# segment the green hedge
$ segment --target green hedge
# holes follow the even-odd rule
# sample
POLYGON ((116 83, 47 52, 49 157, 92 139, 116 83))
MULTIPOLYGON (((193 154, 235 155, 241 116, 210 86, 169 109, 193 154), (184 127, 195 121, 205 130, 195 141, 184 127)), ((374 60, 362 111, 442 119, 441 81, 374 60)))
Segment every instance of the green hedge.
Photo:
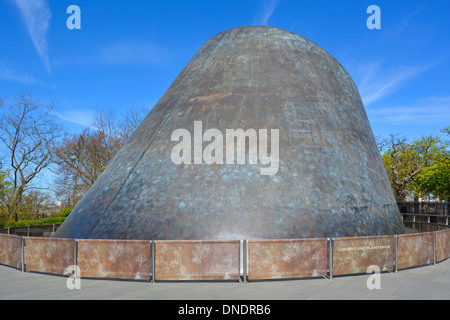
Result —
POLYGON ((66 208, 62 209, 60 213, 46 218, 36 219, 35 220, 31 219, 25 219, 17 221, 18 222, 12 221, 0 222, 0 229, 2 229, 10 227, 18 227, 38 225, 55 224, 62 224, 67 217, 71 212, 73 209, 69 207, 70 208, 66 208))
POLYGON ((13 227, 17 227, 37 225, 55 224, 59 224, 63 223, 67 216, 63 215, 61 216, 52 216, 50 217, 33 220, 20 220, 16 222, 14 221, 8 221, 5 223, 0 223, 0 229, 4 228, 13 227))

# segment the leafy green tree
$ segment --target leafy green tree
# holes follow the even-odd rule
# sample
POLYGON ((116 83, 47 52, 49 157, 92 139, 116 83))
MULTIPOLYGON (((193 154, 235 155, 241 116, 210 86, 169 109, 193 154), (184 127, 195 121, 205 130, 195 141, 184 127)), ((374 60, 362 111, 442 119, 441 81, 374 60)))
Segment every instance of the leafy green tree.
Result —
MULTIPOLYGON (((450 200, 450 152, 448 148, 449 144, 448 142, 443 142, 440 147, 434 155, 433 161, 423 168, 422 172, 415 178, 418 191, 424 194, 432 194, 436 197, 438 197, 442 200, 450 200)), ((450 136, 450 126, 440 131, 450 136)))
POLYGON ((449 155, 445 155, 447 156, 443 156, 432 165, 428 167, 424 168, 422 172, 418 178, 418 189, 423 193, 428 194, 432 194, 442 200, 450 200, 450 159, 449 155))
POLYGON ((408 194, 413 194, 416 196, 425 191, 425 185, 421 178, 425 171, 429 176, 433 171, 437 174, 436 167, 440 164, 447 151, 448 145, 438 137, 428 136, 408 142, 406 138, 400 138, 392 134, 389 139, 383 140, 378 144, 382 153, 382 157, 385 168, 391 183, 392 188, 397 201, 402 202, 406 201, 408 194), (435 170, 429 169, 434 166, 435 170))
POLYGON ((448 127, 441 130, 441 132, 445 133, 450 136, 450 126, 448 126, 448 127))

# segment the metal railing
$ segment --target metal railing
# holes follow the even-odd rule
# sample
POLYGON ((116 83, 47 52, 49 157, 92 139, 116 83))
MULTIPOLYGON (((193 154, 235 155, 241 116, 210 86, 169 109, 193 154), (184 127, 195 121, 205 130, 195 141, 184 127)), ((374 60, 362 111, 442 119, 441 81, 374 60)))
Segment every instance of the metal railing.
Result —
POLYGON ((397 202, 398 208, 399 206, 400 213, 419 214, 429 215, 428 214, 443 216, 441 215, 450 215, 450 204, 447 202, 437 202, 423 201, 421 202, 397 202))
POLYGON ((424 222, 430 224, 434 223, 433 224, 449 226, 449 215, 424 214, 402 213, 403 218, 403 222, 424 222))
POLYGON ((47 224, 45 225, 22 226, 20 227, 11 227, 0 229, 0 234, 6 234, 13 235, 24 236, 31 237, 29 236, 40 237, 51 237, 57 230, 61 224, 47 224))
POLYGON ((420 232, 437 231, 445 229, 450 228, 449 221, 449 215, 427 214, 402 213, 402 217, 403 223, 405 227, 410 229, 415 230, 420 233, 420 232))
POLYGON ((379 266, 380 271, 396 272, 401 269, 426 265, 433 265, 450 257, 450 228, 443 227, 437 231, 396 235, 326 238, 266 240, 202 241, 114 240, 64 239, 13 235, 0 235, 0 263, 25 271, 65 275, 70 275, 69 267, 80 268, 83 277, 92 278, 145 280, 153 282, 168 280, 237 280, 245 282, 252 280, 329 277, 365 273, 367 268, 374 265, 379 266))

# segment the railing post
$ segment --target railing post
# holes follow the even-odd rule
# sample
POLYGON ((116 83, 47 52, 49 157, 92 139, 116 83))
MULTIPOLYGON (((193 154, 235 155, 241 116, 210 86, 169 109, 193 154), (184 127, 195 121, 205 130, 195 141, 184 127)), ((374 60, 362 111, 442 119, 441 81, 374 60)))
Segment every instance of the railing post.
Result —
POLYGON ((152 241, 151 242, 151 273, 152 271, 151 283, 155 283, 156 281, 155 275, 156 263, 156 241, 154 240, 152 241))
POLYGON ((74 270, 75 274, 75 276, 79 276, 76 273, 77 267, 78 251, 78 240, 76 239, 74 239, 74 248, 73 265, 75 266, 74 270))
POLYGON ((328 261, 329 267, 329 278, 332 279, 333 279, 333 240, 334 238, 332 237, 327 239, 329 243, 329 258, 328 256, 329 263, 328 261))
POLYGON ((394 256, 395 264, 395 268, 394 270, 396 274, 398 271, 398 235, 397 233, 394 237, 395 241, 394 242, 394 256))
POLYGON ((243 282, 246 283, 247 283, 248 271, 248 240, 243 240, 243 282))
POLYGON ((24 272, 25 272, 25 239, 22 235, 21 240, 21 271, 24 272))
POLYGON ((152 283, 156 283, 156 240, 151 240, 150 243, 150 253, 151 257, 152 279, 150 282, 152 283))
POLYGON ((436 251, 436 232, 433 232, 433 265, 436 265, 437 256, 436 251))

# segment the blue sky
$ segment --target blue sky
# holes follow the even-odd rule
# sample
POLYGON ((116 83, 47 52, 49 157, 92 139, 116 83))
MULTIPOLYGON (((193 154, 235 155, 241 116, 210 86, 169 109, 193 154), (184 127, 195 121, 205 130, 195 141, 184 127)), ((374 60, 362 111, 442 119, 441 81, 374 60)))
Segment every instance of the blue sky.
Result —
POLYGON ((330 53, 346 68, 359 89, 375 135, 383 137, 395 132, 413 139, 426 135, 440 135, 439 130, 450 125, 450 0, 415 1, 349 0, 336 1, 288 0, 203 1, 95 0, 0 0, 0 97, 12 96, 21 91, 30 91, 43 102, 55 101, 59 106, 56 116, 67 130, 76 132, 91 124, 95 110, 112 108, 119 116, 131 107, 152 107, 203 43, 216 34, 230 28, 247 25, 267 25, 291 31, 312 40, 330 53), (81 10, 81 30, 68 30, 66 22, 70 15, 66 11, 69 5, 78 5, 81 10), (370 5, 378 5, 381 11, 381 30, 369 30, 365 21, 371 16, 365 12, 370 5))

